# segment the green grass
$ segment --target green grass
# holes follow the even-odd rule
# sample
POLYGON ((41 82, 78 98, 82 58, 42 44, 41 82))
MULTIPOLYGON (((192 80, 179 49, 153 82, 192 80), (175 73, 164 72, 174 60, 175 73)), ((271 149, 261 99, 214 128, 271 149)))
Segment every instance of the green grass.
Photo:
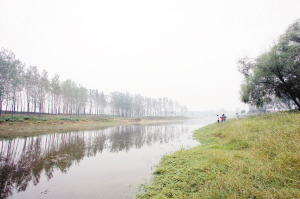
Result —
POLYGON ((91 115, 81 116, 64 116, 44 115, 40 117, 35 116, 13 115, 15 116, 7 115, 2 115, 0 118, 0 139, 3 138, 12 138, 20 136, 24 137, 33 136, 50 133, 64 132, 82 130, 90 130, 123 124, 128 124, 140 122, 149 122, 164 121, 162 122, 170 121, 188 119, 185 117, 144 117, 140 118, 124 117, 116 117, 108 115, 104 116, 91 115))
POLYGON ((35 123, 50 122, 54 123, 60 121, 65 122, 63 121, 68 122, 89 121, 112 121, 113 119, 113 117, 105 116, 106 117, 100 116, 55 116, 40 116, 42 117, 34 116, 27 116, 19 115, 15 115, 13 116, 1 116, 0 119, 0 123, 11 122, 15 123, 16 124, 25 123, 23 124, 30 123, 35 123))
POLYGON ((300 116, 299 112, 283 112, 247 118, 243 118, 237 121, 234 119, 229 119, 226 124, 219 124, 215 123, 204 127, 195 132, 194 137, 203 144, 191 149, 178 151, 173 154, 164 156, 154 172, 153 179, 148 183, 141 185, 141 187, 144 192, 138 195, 137 198, 300 198, 300 116))
POLYGON ((91 116, 89 115, 76 117, 78 116, 47 116, 47 115, 39 117, 35 116, 30 116, 16 115, 12 116, 8 115, 9 116, 0 116, 0 123, 10 122, 19 123, 26 123, 43 122, 47 122, 68 121, 72 122, 85 121, 99 121, 103 122, 133 120, 137 120, 141 121, 144 120, 148 121, 157 120, 182 120, 187 119, 186 117, 178 116, 147 116, 139 118, 129 117, 123 117, 103 116, 91 116))

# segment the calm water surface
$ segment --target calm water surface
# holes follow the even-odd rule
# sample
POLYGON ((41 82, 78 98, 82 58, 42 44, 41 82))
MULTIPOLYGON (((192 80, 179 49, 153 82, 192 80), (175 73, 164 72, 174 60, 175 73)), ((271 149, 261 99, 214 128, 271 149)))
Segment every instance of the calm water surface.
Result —
POLYGON ((162 156, 180 149, 193 147, 201 144, 194 140, 192 136, 194 130, 213 122, 215 119, 203 119, 201 120, 190 120, 183 122, 118 126, 100 130, 54 134, 44 135, 26 138, 16 138, 12 140, 0 140, 0 188, 1 198, 46 198, 130 198, 134 197, 137 192, 138 185, 150 179, 151 175, 162 156))

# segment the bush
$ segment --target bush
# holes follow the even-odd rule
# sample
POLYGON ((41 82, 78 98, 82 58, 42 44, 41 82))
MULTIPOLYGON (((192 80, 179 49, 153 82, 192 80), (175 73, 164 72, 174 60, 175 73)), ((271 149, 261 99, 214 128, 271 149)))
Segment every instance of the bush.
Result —
POLYGON ((29 120, 31 118, 28 116, 23 117, 24 120, 29 120))
POLYGON ((19 117, 15 116, 9 116, 11 117, 7 117, 6 116, 5 121, 13 122, 19 119, 19 117))

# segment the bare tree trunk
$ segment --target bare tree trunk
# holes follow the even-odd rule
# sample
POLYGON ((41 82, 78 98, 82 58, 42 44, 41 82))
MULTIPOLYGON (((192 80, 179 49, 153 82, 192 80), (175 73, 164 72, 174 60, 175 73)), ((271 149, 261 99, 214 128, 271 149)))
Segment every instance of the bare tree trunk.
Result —
POLYGON ((5 115, 7 112, 8 104, 8 100, 7 98, 6 106, 5 115))
POLYGON ((27 114, 29 117, 30 104, 29 99, 27 102, 27 114))
POLYGON ((34 102, 34 116, 36 113, 36 99, 34 102))
POLYGON ((42 106, 40 101, 39 106, 39 118, 41 115, 41 108, 42 106))

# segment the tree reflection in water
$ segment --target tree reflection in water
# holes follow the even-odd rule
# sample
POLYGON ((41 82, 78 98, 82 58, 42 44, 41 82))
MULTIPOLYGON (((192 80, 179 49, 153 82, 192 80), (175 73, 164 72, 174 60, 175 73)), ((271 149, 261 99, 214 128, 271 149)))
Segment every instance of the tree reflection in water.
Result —
POLYGON ((177 138, 182 134, 188 132, 187 126, 179 123, 173 124, 134 125, 112 127, 112 128, 90 131, 43 135, 34 137, 24 138, 17 138, 10 140, 1 140, 0 165, 0 188, 1 198, 5 198, 12 195, 14 188, 19 192, 25 191, 30 181, 32 181, 34 185, 38 184, 43 170, 49 181, 53 177, 54 170, 59 170, 63 173, 66 173, 72 165, 77 164, 85 157, 91 157, 106 150, 112 153, 117 153, 120 151, 128 151, 132 148, 140 149, 144 146, 150 146, 156 143, 167 143, 177 138))

